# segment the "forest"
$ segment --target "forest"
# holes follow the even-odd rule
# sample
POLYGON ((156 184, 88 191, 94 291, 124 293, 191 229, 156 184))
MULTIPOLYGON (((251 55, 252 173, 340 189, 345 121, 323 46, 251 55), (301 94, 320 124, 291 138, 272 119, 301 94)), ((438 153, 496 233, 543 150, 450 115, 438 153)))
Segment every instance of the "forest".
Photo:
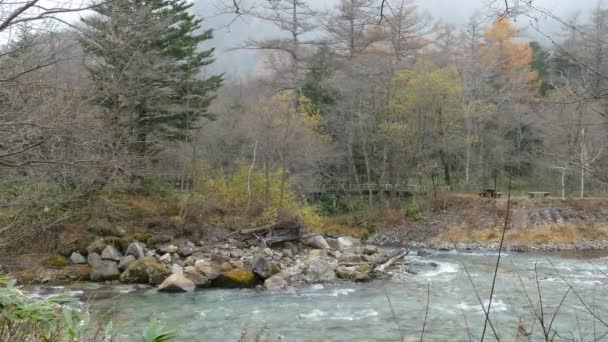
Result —
MULTIPOLYGON (((11 256, 35 252, 68 257, 78 243, 90 243, 94 236, 128 236, 142 242, 150 229, 195 236, 229 236, 244 229, 267 227, 294 219, 312 231, 366 238, 383 229, 429 218, 434 211, 449 212, 448 196, 458 194, 470 199, 459 202, 462 210, 484 189, 517 195, 541 191, 563 201, 600 198, 608 193, 608 8, 600 1, 589 11, 562 17, 530 0, 480 0, 481 10, 457 27, 420 8, 415 0, 333 0, 330 11, 320 11, 306 0, 218 1, 213 13, 193 13, 193 2, 184 0, 113 0, 65 4, 42 0, 0 0, 0 255, 11 256), (245 76, 217 71, 215 31, 228 29, 239 20, 270 24, 275 32, 231 46, 229 51, 255 51, 254 71, 245 76), (223 27, 210 27, 204 17, 229 16, 223 27), (555 21, 560 31, 544 30, 542 21, 555 21)), ((485 237, 472 239, 496 239, 493 225, 485 237)), ((584 231, 586 238, 601 239, 595 232, 584 231)))

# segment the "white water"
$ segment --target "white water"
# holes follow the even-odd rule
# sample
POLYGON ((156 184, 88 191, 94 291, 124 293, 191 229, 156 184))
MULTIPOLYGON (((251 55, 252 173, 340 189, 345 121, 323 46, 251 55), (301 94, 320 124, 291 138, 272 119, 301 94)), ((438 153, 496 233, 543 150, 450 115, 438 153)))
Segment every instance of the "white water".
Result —
MULTIPOLYGON (((180 341, 236 341, 244 325, 248 325, 250 337, 263 326, 269 327, 275 336, 282 336, 284 341, 399 341, 400 336, 405 336, 407 340, 419 340, 426 309, 427 287, 430 283, 430 303, 424 341, 460 341, 479 340, 485 316, 465 270, 465 264, 486 309, 496 257, 496 253, 473 253, 469 254, 439 253, 427 258, 415 258, 418 264, 436 263, 437 267, 419 266, 418 274, 410 274, 402 270, 396 270, 393 279, 360 284, 351 283, 312 285, 290 293, 269 293, 252 290, 205 290, 190 294, 164 294, 151 290, 126 285, 104 290, 92 285, 71 289, 54 288, 38 294, 62 292, 85 298, 94 293, 99 297, 93 303, 92 310, 97 313, 112 312, 116 328, 139 333, 153 313, 168 328, 178 333, 180 341), (392 304, 392 310, 388 303, 387 296, 392 304)), ((542 340, 538 323, 533 328, 534 317, 521 283, 535 306, 538 301, 536 274, 541 289, 546 319, 548 322, 568 288, 560 276, 564 277, 589 306, 603 314, 608 314, 608 279, 604 273, 608 273, 608 258, 586 259, 512 253, 503 256, 491 308, 491 320, 502 341, 515 341, 518 323, 522 321, 526 329, 534 331, 533 340, 542 340), (553 268, 548 260, 552 262, 559 274, 553 268)), ((554 325, 561 336, 571 338, 571 332, 578 339, 590 340, 608 331, 604 326, 592 317, 576 295, 571 292, 559 309, 554 325)), ((486 341, 494 340, 493 333, 488 326, 486 341)))

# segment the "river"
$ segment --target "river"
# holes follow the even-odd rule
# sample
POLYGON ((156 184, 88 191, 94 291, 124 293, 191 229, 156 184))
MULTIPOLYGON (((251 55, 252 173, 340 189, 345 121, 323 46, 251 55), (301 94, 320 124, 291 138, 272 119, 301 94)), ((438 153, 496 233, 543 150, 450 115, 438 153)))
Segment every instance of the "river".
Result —
MULTIPOLYGON (((413 257, 416 263, 435 267, 418 267, 421 271, 415 274, 398 269, 392 278, 364 283, 345 283, 330 285, 312 285, 290 293, 259 292, 251 289, 235 290, 213 289, 187 294, 166 294, 135 286, 119 285, 109 288, 91 284, 74 285, 69 288, 37 288, 37 293, 44 294, 62 292, 85 300, 94 294, 90 309, 95 314, 112 312, 115 329, 140 332, 153 314, 168 328, 178 334, 178 341, 237 341, 246 324, 251 338, 261 327, 267 327, 275 337, 281 336, 284 341, 399 341, 402 335, 406 341, 419 341, 427 308, 427 293, 429 302, 424 341, 479 341, 484 325, 484 315, 472 285, 472 281, 486 307, 497 253, 472 253, 436 252, 428 257, 413 257)), ((491 312, 491 323, 502 341, 516 341, 519 326, 521 332, 532 333, 532 340, 543 340, 541 326, 535 323, 528 296, 540 315, 536 277, 542 296, 544 317, 548 326, 555 311, 559 307, 553 326, 557 329, 556 340, 596 340, 608 331, 599 319, 608 323, 608 287, 608 258, 600 257, 505 253, 501 260, 491 312), (569 288, 565 281, 573 286, 560 307, 559 303, 569 288), (595 320, 589 311, 600 318, 595 320)), ((486 341, 496 340, 489 324, 486 333, 486 341)))

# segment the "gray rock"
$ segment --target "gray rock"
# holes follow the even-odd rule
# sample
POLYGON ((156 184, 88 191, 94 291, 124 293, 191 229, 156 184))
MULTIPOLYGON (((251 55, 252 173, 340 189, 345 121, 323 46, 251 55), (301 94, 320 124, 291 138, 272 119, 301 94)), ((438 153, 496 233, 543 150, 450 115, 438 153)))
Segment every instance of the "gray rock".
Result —
POLYGON ((281 271, 280 265, 264 256, 260 255, 256 255, 252 260, 252 269, 255 274, 264 279, 269 278, 281 271))
POLYGON ((243 255, 243 251, 239 249, 232 249, 234 250, 230 251, 230 257, 233 258, 237 259, 242 257, 243 255))
POLYGON ((169 269, 152 258, 147 257, 145 258, 136 260, 130 264, 120 277, 120 281, 127 283, 148 283, 154 285, 158 285, 171 274, 169 269))
POLYGON ((220 265, 220 271, 223 272, 229 271, 233 269, 235 267, 229 262, 225 262, 220 265))
POLYGON ((376 246, 370 245, 366 245, 364 248, 364 249, 363 253, 367 255, 371 255, 379 253, 379 248, 376 246))
POLYGON ((163 245, 158 248, 158 251, 161 253, 175 253, 178 251, 178 247, 174 245, 163 245))
POLYGON ((112 246, 108 245, 103 251, 101 255, 101 258, 105 260, 119 261, 122 257, 122 255, 117 249, 112 246))
POLYGON ((90 279, 93 281, 99 281, 97 282, 106 281, 118 280, 121 274, 118 267, 117 263, 113 261, 104 260, 92 267, 90 274, 90 279))
POLYGON ((187 266, 184 270, 183 272, 185 277, 191 280, 198 287, 205 287, 209 285, 210 283, 209 279, 206 277, 194 267, 192 266, 187 266))
POLYGON ((339 263, 359 263, 363 261, 363 260, 362 256, 357 254, 346 253, 342 255, 341 255, 338 260, 339 263))
POLYGON ((313 259, 306 265, 305 272, 306 281, 310 283, 329 282, 334 281, 336 278, 335 271, 336 265, 325 260, 321 259, 313 259))
POLYGON ((196 247, 192 242, 188 241, 184 242, 186 243, 181 244, 177 252, 180 256, 185 257, 192 255, 196 247))
POLYGON ((123 257, 120 259, 118 266, 121 271, 124 271, 130 264, 136 260, 136 258, 132 255, 127 255, 123 257))
POLYGON ((336 275, 341 279, 359 281, 366 281, 370 279, 370 270, 369 266, 365 265, 361 265, 355 266, 350 267, 344 266, 338 266, 335 270, 336 275))
POLYGON ((135 241, 128 246, 125 252, 125 255, 130 255, 136 258, 137 259, 141 259, 145 257, 145 255, 144 250, 142 246, 139 242, 135 241))
POLYGON ((417 256, 419 256, 424 257, 432 254, 432 253, 424 249, 421 249, 417 250, 417 256))
POLYGON ((305 245, 318 249, 330 249, 329 245, 324 238, 320 235, 316 235, 305 240, 304 243, 305 245))
POLYGON ((195 263, 195 268, 200 272, 207 278, 210 280, 213 280, 219 277, 220 273, 219 269, 207 261, 202 259, 201 260, 197 260, 195 263))
POLYGON ((158 290, 162 292, 193 292, 196 286, 193 281, 180 274, 172 274, 167 278, 159 285, 158 290))
POLYGON ((76 252, 74 252, 70 255, 69 259, 70 263, 75 264, 86 264, 87 262, 87 260, 80 254, 76 252))
POLYGON ((265 288, 270 291, 279 291, 287 289, 289 285, 282 277, 278 275, 274 275, 264 281, 264 288, 265 288))
POLYGON ((161 262, 166 264, 171 263, 171 255, 170 253, 166 253, 161 256, 160 256, 158 260, 161 262))
POLYGON ((98 265, 103 261, 100 255, 94 252, 90 253, 89 253, 87 257, 87 262, 90 266, 94 267, 98 265))
POLYGON ((176 264, 173 264, 171 267, 171 271, 173 274, 182 275, 183 275, 183 269, 180 265, 176 264))
POLYGON ((337 240, 338 250, 343 251, 350 248, 358 246, 362 245, 361 244, 360 240, 350 237, 338 237, 337 240))

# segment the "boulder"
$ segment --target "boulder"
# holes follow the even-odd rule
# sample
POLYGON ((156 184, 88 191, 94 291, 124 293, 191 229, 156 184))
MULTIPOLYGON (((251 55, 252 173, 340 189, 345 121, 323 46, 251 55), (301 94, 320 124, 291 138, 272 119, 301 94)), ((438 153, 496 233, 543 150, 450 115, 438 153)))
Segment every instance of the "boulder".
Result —
POLYGON ((197 260, 195 263, 195 268, 210 280, 213 280, 219 277, 220 272, 217 267, 213 264, 208 262, 208 261, 201 259, 202 260, 197 260))
POLYGON ((221 272, 218 278, 213 281, 220 286, 227 287, 250 287, 255 285, 257 281, 255 274, 250 270, 236 268, 229 271, 221 272))
POLYGON ((230 251, 230 257, 236 259, 238 259, 242 257, 243 255, 243 251, 239 249, 234 249, 230 251))
POLYGON ((107 244, 103 238, 100 238, 91 243, 87 248, 88 255, 89 254, 94 253, 101 254, 103 250, 107 247, 107 244))
POLYGON ((308 254, 308 256, 310 259, 322 257, 326 257, 328 254, 327 255, 327 250, 319 249, 311 249, 308 254))
POLYGON ((166 253, 159 257, 159 261, 166 264, 171 263, 172 258, 170 253, 166 253))
POLYGON ((306 280, 310 283, 329 282, 334 281, 336 278, 334 270, 335 270, 336 265, 332 263, 322 259, 312 259, 306 266, 304 271, 306 280))
POLYGON ((187 278, 191 280, 197 287, 204 287, 208 286, 210 282, 208 278, 206 277, 194 267, 192 266, 188 266, 184 268, 183 275, 187 278))
POLYGON ((366 265, 362 265, 354 267, 339 266, 334 270, 338 278, 347 280, 362 281, 366 281, 370 279, 370 268, 366 265))
POLYGON ((223 272, 231 270, 235 268, 230 262, 225 262, 220 265, 220 271, 223 272))
POLYGON ((101 257, 98 253, 92 252, 93 253, 89 253, 87 257, 87 262, 90 266, 94 267, 101 263, 103 261, 101 257))
POLYGON ((417 250, 417 256, 419 256, 423 257, 431 255, 432 253, 424 249, 421 249, 417 250))
POLYGON ((320 235, 316 235, 309 238, 304 241, 304 244, 311 247, 318 249, 330 249, 329 245, 324 238, 320 235))
POLYGON ((160 246, 157 250, 161 253, 175 253, 178 251, 178 247, 174 245, 168 244, 169 245, 164 245, 160 246))
POLYGON ((282 277, 278 275, 274 275, 264 281, 264 288, 265 288, 270 291, 277 291, 286 290, 289 286, 289 285, 282 277))
POLYGON ((180 256, 185 257, 192 255, 196 247, 195 244, 189 241, 186 241, 186 242, 180 245, 177 252, 180 256))
POLYGON ((359 263, 363 261, 363 260, 362 256, 357 254, 345 253, 338 258, 338 262, 341 263, 359 263))
POLYGON ((280 265, 267 257, 260 255, 256 255, 252 260, 252 264, 251 262, 253 272, 263 279, 269 278, 281 271, 280 265))
POLYGON ((90 276, 91 268, 88 264, 75 264, 74 265, 70 265, 66 267, 62 270, 62 274, 68 279, 72 281, 81 281, 90 280, 90 276))
POLYGON ((234 268, 245 268, 245 263, 241 260, 231 260, 230 263, 233 267, 234 268))
POLYGON ((120 261, 122 257, 122 255, 117 249, 110 245, 107 245, 102 252, 101 257, 102 259, 107 260, 116 261, 120 261))
POLYGON ((171 274, 169 269, 152 258, 148 257, 134 261, 130 264, 122 274, 120 277, 120 281, 127 283, 146 283, 154 285, 158 285, 171 274))
POLYGON ((118 265, 115 261, 104 260, 92 267, 90 274, 90 279, 97 282, 108 281, 116 280, 120 278, 121 274, 119 270, 118 265))
POLYGON ((180 265, 176 264, 173 264, 171 267, 171 272, 174 274, 183 275, 183 269, 180 265))
POLYGON ((343 251, 345 250, 353 247, 360 246, 361 244, 360 240, 350 237, 338 237, 336 241, 338 248, 338 250, 343 251))
POLYGON ((193 281, 180 274, 176 274, 174 273, 165 279, 158 287, 158 291, 165 292, 193 292, 196 286, 193 281))
POLYGON ((130 264, 136 260, 136 258, 132 255, 126 255, 120 259, 118 266, 121 271, 124 271, 130 264))
POLYGON ((137 259, 140 259, 145 257, 145 253, 144 252, 143 247, 138 241, 134 241, 128 246, 125 252, 125 255, 130 255, 137 259))
POLYGON ((366 245, 364 248, 363 253, 367 255, 371 255, 378 254, 379 252, 379 248, 376 246, 370 245, 366 245))
POLYGON ((74 252, 70 255, 69 260, 71 264, 86 264, 87 262, 87 261, 80 253, 74 252))

